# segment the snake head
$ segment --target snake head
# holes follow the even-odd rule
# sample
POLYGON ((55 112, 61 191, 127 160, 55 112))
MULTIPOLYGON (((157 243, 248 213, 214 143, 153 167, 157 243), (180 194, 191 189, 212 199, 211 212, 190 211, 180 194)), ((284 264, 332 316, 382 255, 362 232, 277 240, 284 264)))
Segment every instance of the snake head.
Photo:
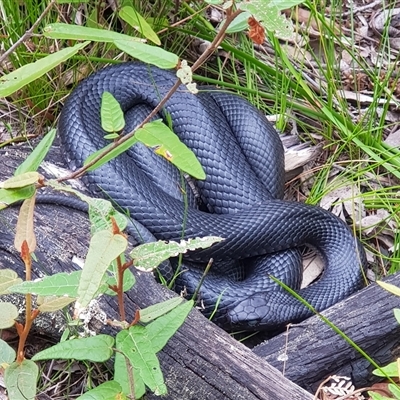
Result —
POLYGON ((312 314, 311 311, 293 297, 287 293, 281 292, 273 296, 269 293, 257 293, 242 300, 229 309, 227 316, 229 321, 230 329, 261 330, 274 330, 284 326, 291 322, 297 322, 306 318, 312 314))
POLYGON ((256 294, 238 303, 228 311, 227 315, 230 327, 235 329, 239 328, 249 330, 255 330, 261 326, 263 329, 267 329, 272 323, 271 329, 274 328, 273 321, 270 322, 271 317, 273 320, 274 316, 272 311, 272 307, 268 304, 268 300, 266 296, 261 296, 260 294, 256 294))

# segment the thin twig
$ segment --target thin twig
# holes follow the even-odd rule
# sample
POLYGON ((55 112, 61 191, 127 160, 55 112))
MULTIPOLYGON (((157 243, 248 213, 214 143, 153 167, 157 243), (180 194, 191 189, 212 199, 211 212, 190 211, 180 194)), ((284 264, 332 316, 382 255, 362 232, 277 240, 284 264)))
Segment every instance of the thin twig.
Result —
POLYGON ((30 29, 25 32, 2 56, 0 56, 0 63, 10 54, 23 42, 31 36, 32 36, 33 32, 47 13, 48 13, 55 3, 56 0, 51 0, 50 2, 43 12, 35 22, 30 29))

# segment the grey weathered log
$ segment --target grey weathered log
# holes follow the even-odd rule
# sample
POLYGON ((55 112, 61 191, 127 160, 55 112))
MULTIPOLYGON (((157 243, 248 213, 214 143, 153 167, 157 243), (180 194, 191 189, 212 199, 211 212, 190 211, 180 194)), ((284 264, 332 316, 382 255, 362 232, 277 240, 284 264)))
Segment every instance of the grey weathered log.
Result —
MULTIPOLYGON (((367 360, 316 315, 303 322, 290 327, 287 333, 277 336, 253 349, 255 353, 280 370, 284 368, 286 377, 311 392, 316 390, 320 381, 333 374, 350 377, 357 388, 369 386, 378 379, 370 374, 374 368, 367 360), (287 359, 284 366, 283 358, 287 359)), ((322 313, 326 317, 369 355, 380 366, 386 365, 400 356, 400 326, 396 321, 393 314, 393 308, 400 308, 400 298, 384 290, 376 284, 372 284, 322 313)), ((389 277, 385 281, 400 287, 400 273, 389 277)))
MULTIPOLYGON (((165 378, 169 393, 164 399, 171 400, 208 399, 257 400, 288 400, 305 400, 313 398, 308 393, 282 376, 279 372, 244 346, 236 341, 202 316, 197 310, 193 310, 184 324, 158 355, 165 378)), ((34 276, 41 276, 63 271, 68 271, 78 268, 72 261, 75 256, 83 258, 86 252, 89 239, 89 228, 86 215, 63 207, 42 205, 38 205, 35 216, 38 247, 35 253, 38 259, 34 264, 34 276)), ((165 300, 175 294, 157 284, 149 274, 135 272, 137 282, 133 289, 128 293, 126 305, 128 315, 133 316, 136 309, 165 300)), ((24 268, 13 246, 17 209, 11 208, 0 212, 0 268, 12 268, 22 275, 24 268)), ((14 168, 27 156, 26 148, 17 146, 5 150, 0 148, 0 156, 2 177, 10 177, 14 168)), ((116 316, 117 307, 114 299, 104 297, 101 302, 102 307, 111 318, 116 316)), ((52 150, 50 157, 57 162, 61 162, 60 151, 56 145, 52 150)), ((159 398, 149 393, 147 399, 159 398)))

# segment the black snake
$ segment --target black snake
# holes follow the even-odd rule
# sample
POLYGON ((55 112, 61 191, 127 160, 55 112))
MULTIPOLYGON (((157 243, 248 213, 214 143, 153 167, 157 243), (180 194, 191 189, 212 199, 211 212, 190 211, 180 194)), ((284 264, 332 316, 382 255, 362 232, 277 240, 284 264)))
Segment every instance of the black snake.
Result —
MULTIPOLYGON (((195 182, 201 198, 200 206, 192 191, 187 187, 189 207, 185 210, 181 175, 174 167, 140 143, 86 177, 86 183, 94 194, 109 196, 129 212, 130 217, 145 227, 157 239, 179 241, 182 237, 222 236, 225 240, 208 249, 191 252, 184 257, 190 268, 179 276, 176 286, 193 294, 204 266, 212 256, 215 260, 209 276, 201 287, 199 295, 207 315, 213 314, 215 321, 225 328, 268 329, 308 317, 312 312, 269 278, 271 274, 297 290, 301 279, 301 258, 297 249, 305 243, 317 249, 325 263, 324 271, 319 281, 297 292, 319 312, 346 297, 362 286, 362 270, 366 265, 364 249, 345 224, 331 213, 318 207, 282 200, 284 185, 284 155, 279 136, 263 115, 245 100, 236 95, 215 90, 202 89, 198 95, 190 94, 183 85, 167 102, 160 117, 172 122, 172 129, 186 145, 193 150, 206 172, 206 180, 195 182)), ((71 168, 80 167, 89 155, 107 144, 100 122, 100 105, 102 92, 109 91, 119 101, 130 126, 136 126, 160 101, 177 79, 173 73, 140 63, 125 63, 105 68, 86 79, 74 90, 65 103, 59 121, 58 129, 71 168)))

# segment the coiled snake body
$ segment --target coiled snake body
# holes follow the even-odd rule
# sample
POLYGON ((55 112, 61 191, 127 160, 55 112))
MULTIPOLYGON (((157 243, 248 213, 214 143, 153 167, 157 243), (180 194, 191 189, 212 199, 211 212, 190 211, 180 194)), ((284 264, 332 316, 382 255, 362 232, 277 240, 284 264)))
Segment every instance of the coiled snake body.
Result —
MULTIPOLYGON (((190 252, 184 258, 195 267, 180 275, 177 286, 194 291, 203 266, 213 257, 215 261, 200 293, 207 315, 213 313, 218 299, 218 307, 213 319, 225 328, 269 329, 290 321, 297 321, 310 316, 311 312, 295 298, 270 279, 270 274, 297 289, 301 280, 301 260, 297 248, 307 243, 317 249, 325 262, 324 274, 316 283, 299 291, 300 295, 319 311, 348 296, 362 285, 362 270, 366 263, 363 248, 344 223, 332 214, 318 207, 280 200, 283 194, 283 149, 278 135, 262 114, 246 101, 236 95, 210 90, 197 95, 189 94, 183 85, 164 106, 164 113, 171 118, 173 130, 187 146, 193 150, 206 172, 206 180, 196 182, 204 206, 199 209, 194 196, 189 189, 189 208, 185 210, 179 172, 145 146, 138 144, 128 151, 87 176, 86 181, 91 191, 100 195, 105 193, 129 211, 130 217, 141 224, 157 239, 180 241, 184 226, 184 238, 208 236, 220 236, 226 239, 206 250, 190 252)), ((136 126, 158 104, 177 79, 173 73, 140 63, 126 63, 103 69, 82 82, 68 98, 61 114, 58 128, 71 168, 78 168, 89 155, 107 144, 100 122, 100 108, 101 96, 104 91, 111 92, 120 103, 131 126, 136 126)))

